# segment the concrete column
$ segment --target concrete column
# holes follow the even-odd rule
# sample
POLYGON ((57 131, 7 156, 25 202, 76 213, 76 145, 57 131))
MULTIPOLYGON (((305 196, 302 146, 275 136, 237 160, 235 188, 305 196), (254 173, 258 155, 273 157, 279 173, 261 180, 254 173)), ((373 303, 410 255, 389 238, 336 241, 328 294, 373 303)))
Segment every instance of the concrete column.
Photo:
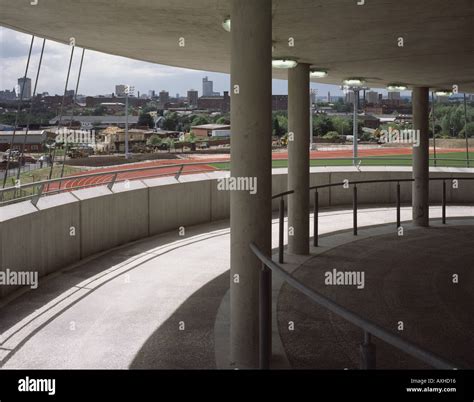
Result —
POLYGON ((413 130, 419 130, 420 139, 420 143, 418 147, 413 147, 413 176, 414 180, 412 190, 412 199, 413 221, 414 225, 425 227, 429 226, 429 88, 425 87, 414 87, 412 94, 413 116, 413 130))
POLYGON ((288 189, 296 192, 288 196, 288 227, 289 232, 288 251, 294 254, 309 254, 309 194, 308 190, 310 181, 309 166, 309 95, 310 82, 309 75, 309 64, 298 64, 296 68, 288 70, 288 129, 289 133, 288 150, 288 189))
POLYGON ((271 59, 272 33, 271 0, 231 0, 231 122, 232 126, 231 147, 231 178, 255 178, 257 182, 257 194, 251 194, 247 191, 231 191, 230 197, 231 255, 231 284, 230 288, 231 310, 231 360, 235 367, 244 368, 257 368, 259 363, 259 276, 262 265, 249 248, 249 243, 254 242, 268 256, 271 252, 271 112, 272 75, 271 59))

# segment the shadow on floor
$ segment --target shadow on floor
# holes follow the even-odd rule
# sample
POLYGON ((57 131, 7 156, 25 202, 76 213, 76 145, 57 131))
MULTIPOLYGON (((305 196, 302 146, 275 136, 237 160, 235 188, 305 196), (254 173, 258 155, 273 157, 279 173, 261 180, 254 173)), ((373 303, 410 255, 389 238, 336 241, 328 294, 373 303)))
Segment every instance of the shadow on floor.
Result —
POLYGON ((88 259, 72 268, 63 270, 44 278, 40 278, 40 286, 35 290, 30 290, 15 297, 0 309, 0 335, 23 320, 26 321, 7 337, 2 338, 1 347, 30 323, 42 317, 47 317, 46 321, 39 325, 22 339, 2 362, 2 366, 27 340, 61 314, 94 291, 105 285, 116 277, 137 268, 146 262, 176 249, 214 237, 220 236, 225 233, 205 235, 209 231, 216 231, 228 228, 228 221, 220 221, 206 225, 206 231, 202 233, 202 225, 188 228, 186 238, 178 238, 174 235, 166 234, 144 239, 100 255, 92 259, 88 259), (97 286, 92 286, 88 293, 78 298, 73 297, 78 292, 84 291, 78 285, 88 280, 100 282, 97 286), (71 298, 70 303, 51 316, 50 310, 60 303, 64 302, 71 298), (172 248, 158 249, 178 240, 183 240, 172 248), (120 269, 120 264, 127 262, 127 270, 120 269), (204 233, 205 236, 195 239, 190 238, 204 233), (46 305, 49 307, 41 312, 37 311, 46 305), (112 267, 116 270, 117 274, 113 275, 112 267), (108 276, 106 280, 100 278, 104 276, 108 276), (143 255, 151 250, 153 253, 143 255))
POLYGON ((217 311, 225 294, 229 288, 230 280, 230 271, 227 271, 208 283, 193 294, 174 312, 172 316, 157 329, 148 339, 137 354, 130 366, 131 369, 215 369, 214 327, 217 311), (184 329, 180 331, 180 325, 184 324, 184 329))

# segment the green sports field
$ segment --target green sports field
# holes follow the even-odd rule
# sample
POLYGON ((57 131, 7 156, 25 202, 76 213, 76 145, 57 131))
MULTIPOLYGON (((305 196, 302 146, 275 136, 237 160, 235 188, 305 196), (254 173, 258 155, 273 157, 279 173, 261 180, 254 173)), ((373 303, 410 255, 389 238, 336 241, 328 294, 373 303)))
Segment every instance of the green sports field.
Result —
MULTIPOLYGON (((360 161, 361 166, 412 166, 412 159, 411 155, 383 155, 385 156, 369 157, 363 157, 360 161)), ((465 152, 450 152, 448 153, 441 153, 437 154, 436 167, 467 167, 465 152)), ((313 159, 310 161, 310 165, 319 167, 332 166, 352 166, 352 160, 341 158, 331 158, 329 159, 313 159)), ((222 170, 230 170, 230 162, 222 162, 220 163, 212 163, 209 165, 222 170)), ((279 168, 288 166, 287 160, 272 160, 272 168, 279 168)), ((469 155, 470 163, 470 167, 474 167, 474 152, 470 152, 469 155)), ((435 166, 434 160, 430 160, 430 166, 435 166)), ((433 158, 432 154, 429 158, 433 158)))

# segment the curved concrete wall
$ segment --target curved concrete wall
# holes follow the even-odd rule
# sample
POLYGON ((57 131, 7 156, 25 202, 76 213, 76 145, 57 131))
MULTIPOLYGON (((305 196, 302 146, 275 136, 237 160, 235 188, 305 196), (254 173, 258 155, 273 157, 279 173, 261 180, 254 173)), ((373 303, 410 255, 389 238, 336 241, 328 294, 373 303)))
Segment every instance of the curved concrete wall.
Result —
MULTIPOLYGON (((40 277, 99 252, 142 238, 174 230, 178 232, 179 228, 229 218, 229 191, 218 191, 217 180, 228 176, 228 172, 214 172, 210 173, 182 176, 178 181, 171 177, 142 180, 116 184, 111 191, 105 186, 86 189, 42 198, 35 207, 28 201, 0 208, 0 266, 2 271, 37 271, 40 277)), ((360 171, 351 167, 311 168, 311 185, 331 183, 341 183, 340 187, 320 190, 320 207, 352 205, 352 191, 342 187, 343 180, 368 180, 398 178, 411 178, 410 168, 395 168, 367 167, 360 171)), ((396 183, 379 183, 359 186, 358 195, 360 205, 367 204, 396 204, 396 183)), ((447 201, 453 203, 474 203, 474 181, 461 181, 458 189, 447 187, 447 201)), ((472 176, 474 169, 437 168, 432 170, 431 177, 455 177, 472 176)), ((273 195, 287 190, 287 169, 274 169, 272 179, 273 195)), ((432 203, 439 203, 441 199, 441 182, 431 182, 430 197, 432 203)), ((402 183, 402 202, 411 202, 411 183, 402 183)), ((0 298, 10 294, 18 286, 0 286, 0 298)), ((278 200, 273 200, 273 209, 278 210, 278 200)))

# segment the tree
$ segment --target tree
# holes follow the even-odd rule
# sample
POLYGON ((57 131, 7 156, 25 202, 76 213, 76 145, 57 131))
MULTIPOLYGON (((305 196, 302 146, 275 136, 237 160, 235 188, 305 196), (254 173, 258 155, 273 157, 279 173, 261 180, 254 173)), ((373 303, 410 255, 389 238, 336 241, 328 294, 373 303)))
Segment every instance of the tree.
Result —
POLYGON ((172 131, 176 131, 176 130, 178 126, 178 121, 179 117, 177 113, 173 112, 174 113, 169 113, 165 116, 165 120, 163 124, 163 128, 166 130, 172 131))
POLYGON ((200 125, 209 124, 209 121, 207 117, 200 115, 198 115, 193 119, 191 124, 192 126, 196 126, 200 125))
POLYGON ((322 136, 331 131, 335 131, 334 124, 333 126, 333 121, 328 117, 324 115, 319 115, 313 118, 313 135, 320 136, 322 136))
POLYGON ((148 113, 144 113, 140 114, 137 125, 140 126, 145 126, 150 128, 154 127, 154 120, 152 116, 148 113))
POLYGON ((273 120, 272 129, 272 135, 275 136, 280 137, 286 132, 280 126, 279 120, 276 116, 273 120))
POLYGON ((468 138, 473 137, 474 137, 474 122, 468 122, 466 126, 461 131, 459 135, 459 137, 464 138, 466 138, 466 130, 468 138))
POLYGON ((229 125, 230 123, 230 118, 227 116, 221 116, 216 120, 216 124, 229 125))
POLYGON ((351 135, 352 131, 350 119, 341 117, 340 116, 336 116, 332 118, 333 122, 333 125, 336 131, 341 135, 351 135))
POLYGON ((158 104, 154 101, 150 101, 152 102, 148 102, 142 109, 143 114, 144 113, 148 113, 153 111, 157 111, 158 109, 158 104))
POLYGON ((339 140, 340 138, 340 136, 338 132, 336 131, 331 131, 322 136, 324 139, 335 140, 339 140))
POLYGON ((156 134, 153 134, 147 141, 147 145, 156 147, 160 145, 162 143, 162 139, 156 134))
POLYGON ((94 109, 94 115, 98 116, 102 116, 106 114, 106 109, 102 104, 94 109))

